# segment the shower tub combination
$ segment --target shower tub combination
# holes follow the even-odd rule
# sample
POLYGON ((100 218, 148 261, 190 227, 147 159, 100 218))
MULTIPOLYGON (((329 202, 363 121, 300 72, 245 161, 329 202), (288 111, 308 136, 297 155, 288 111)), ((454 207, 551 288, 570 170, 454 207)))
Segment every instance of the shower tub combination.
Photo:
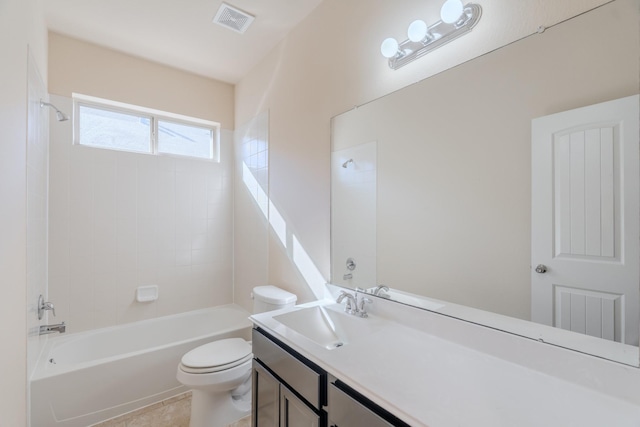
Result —
POLYGON ((35 427, 85 427, 129 412, 187 391, 176 379, 176 371, 179 361, 186 352, 198 346, 215 340, 234 337, 250 340, 251 323, 248 319, 250 313, 236 305, 227 305, 90 331, 50 338, 43 351, 31 381, 31 425, 35 427))

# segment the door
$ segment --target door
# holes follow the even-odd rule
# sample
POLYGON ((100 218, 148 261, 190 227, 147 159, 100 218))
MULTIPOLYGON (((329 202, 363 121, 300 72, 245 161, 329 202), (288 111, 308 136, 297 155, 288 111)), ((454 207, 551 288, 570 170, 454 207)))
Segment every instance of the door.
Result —
POLYGON ((280 384, 281 393, 280 398, 281 405, 280 410, 280 427, 320 427, 321 421, 319 416, 300 399, 289 390, 284 384, 280 384))
POLYGON ((279 386, 279 381, 258 363, 255 359, 253 362, 253 372, 252 387, 253 396, 252 404, 253 406, 252 415, 253 420, 252 427, 279 427, 279 414, 280 404, 279 399, 280 393, 279 386))
POLYGON ((639 99, 638 95, 534 119, 532 127, 532 321, 593 336, 638 346, 640 284, 639 187, 639 99))

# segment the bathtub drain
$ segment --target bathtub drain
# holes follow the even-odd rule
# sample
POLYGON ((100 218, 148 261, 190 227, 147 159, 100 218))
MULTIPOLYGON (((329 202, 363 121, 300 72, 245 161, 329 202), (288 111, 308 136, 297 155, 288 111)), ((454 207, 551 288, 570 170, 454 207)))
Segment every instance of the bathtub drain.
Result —
POLYGON ((53 359, 55 358, 51 358, 50 360, 49 358, 49 362, 53 364, 56 364, 55 360, 53 359))

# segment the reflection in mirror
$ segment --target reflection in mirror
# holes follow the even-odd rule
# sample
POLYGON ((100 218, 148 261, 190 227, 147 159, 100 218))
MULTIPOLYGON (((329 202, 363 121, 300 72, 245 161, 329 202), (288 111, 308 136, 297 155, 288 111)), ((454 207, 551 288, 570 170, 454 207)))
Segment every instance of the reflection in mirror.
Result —
POLYGON ((638 350, 640 276, 638 238, 638 109, 640 36, 637 5, 635 0, 616 0, 598 8, 355 109, 332 119, 332 283, 348 287, 372 288, 381 284, 389 285, 392 299, 637 366, 638 350), (350 272, 346 263, 350 257, 357 266, 350 272), (557 328, 537 326, 531 320, 557 328))

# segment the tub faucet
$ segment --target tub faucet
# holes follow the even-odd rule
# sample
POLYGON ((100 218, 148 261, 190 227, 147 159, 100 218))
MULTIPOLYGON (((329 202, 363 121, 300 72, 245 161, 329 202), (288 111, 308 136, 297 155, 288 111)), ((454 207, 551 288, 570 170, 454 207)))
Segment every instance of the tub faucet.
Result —
POLYGON ((61 333, 65 333, 66 329, 66 327, 65 322, 62 322, 58 324, 46 325, 41 325, 39 328, 39 335, 51 334, 56 332, 61 333))
POLYGON ((44 297, 41 295, 39 295, 37 306, 37 310, 38 320, 42 319, 45 311, 52 311, 54 317, 56 315, 55 312, 55 307, 53 303, 44 301, 44 297))

